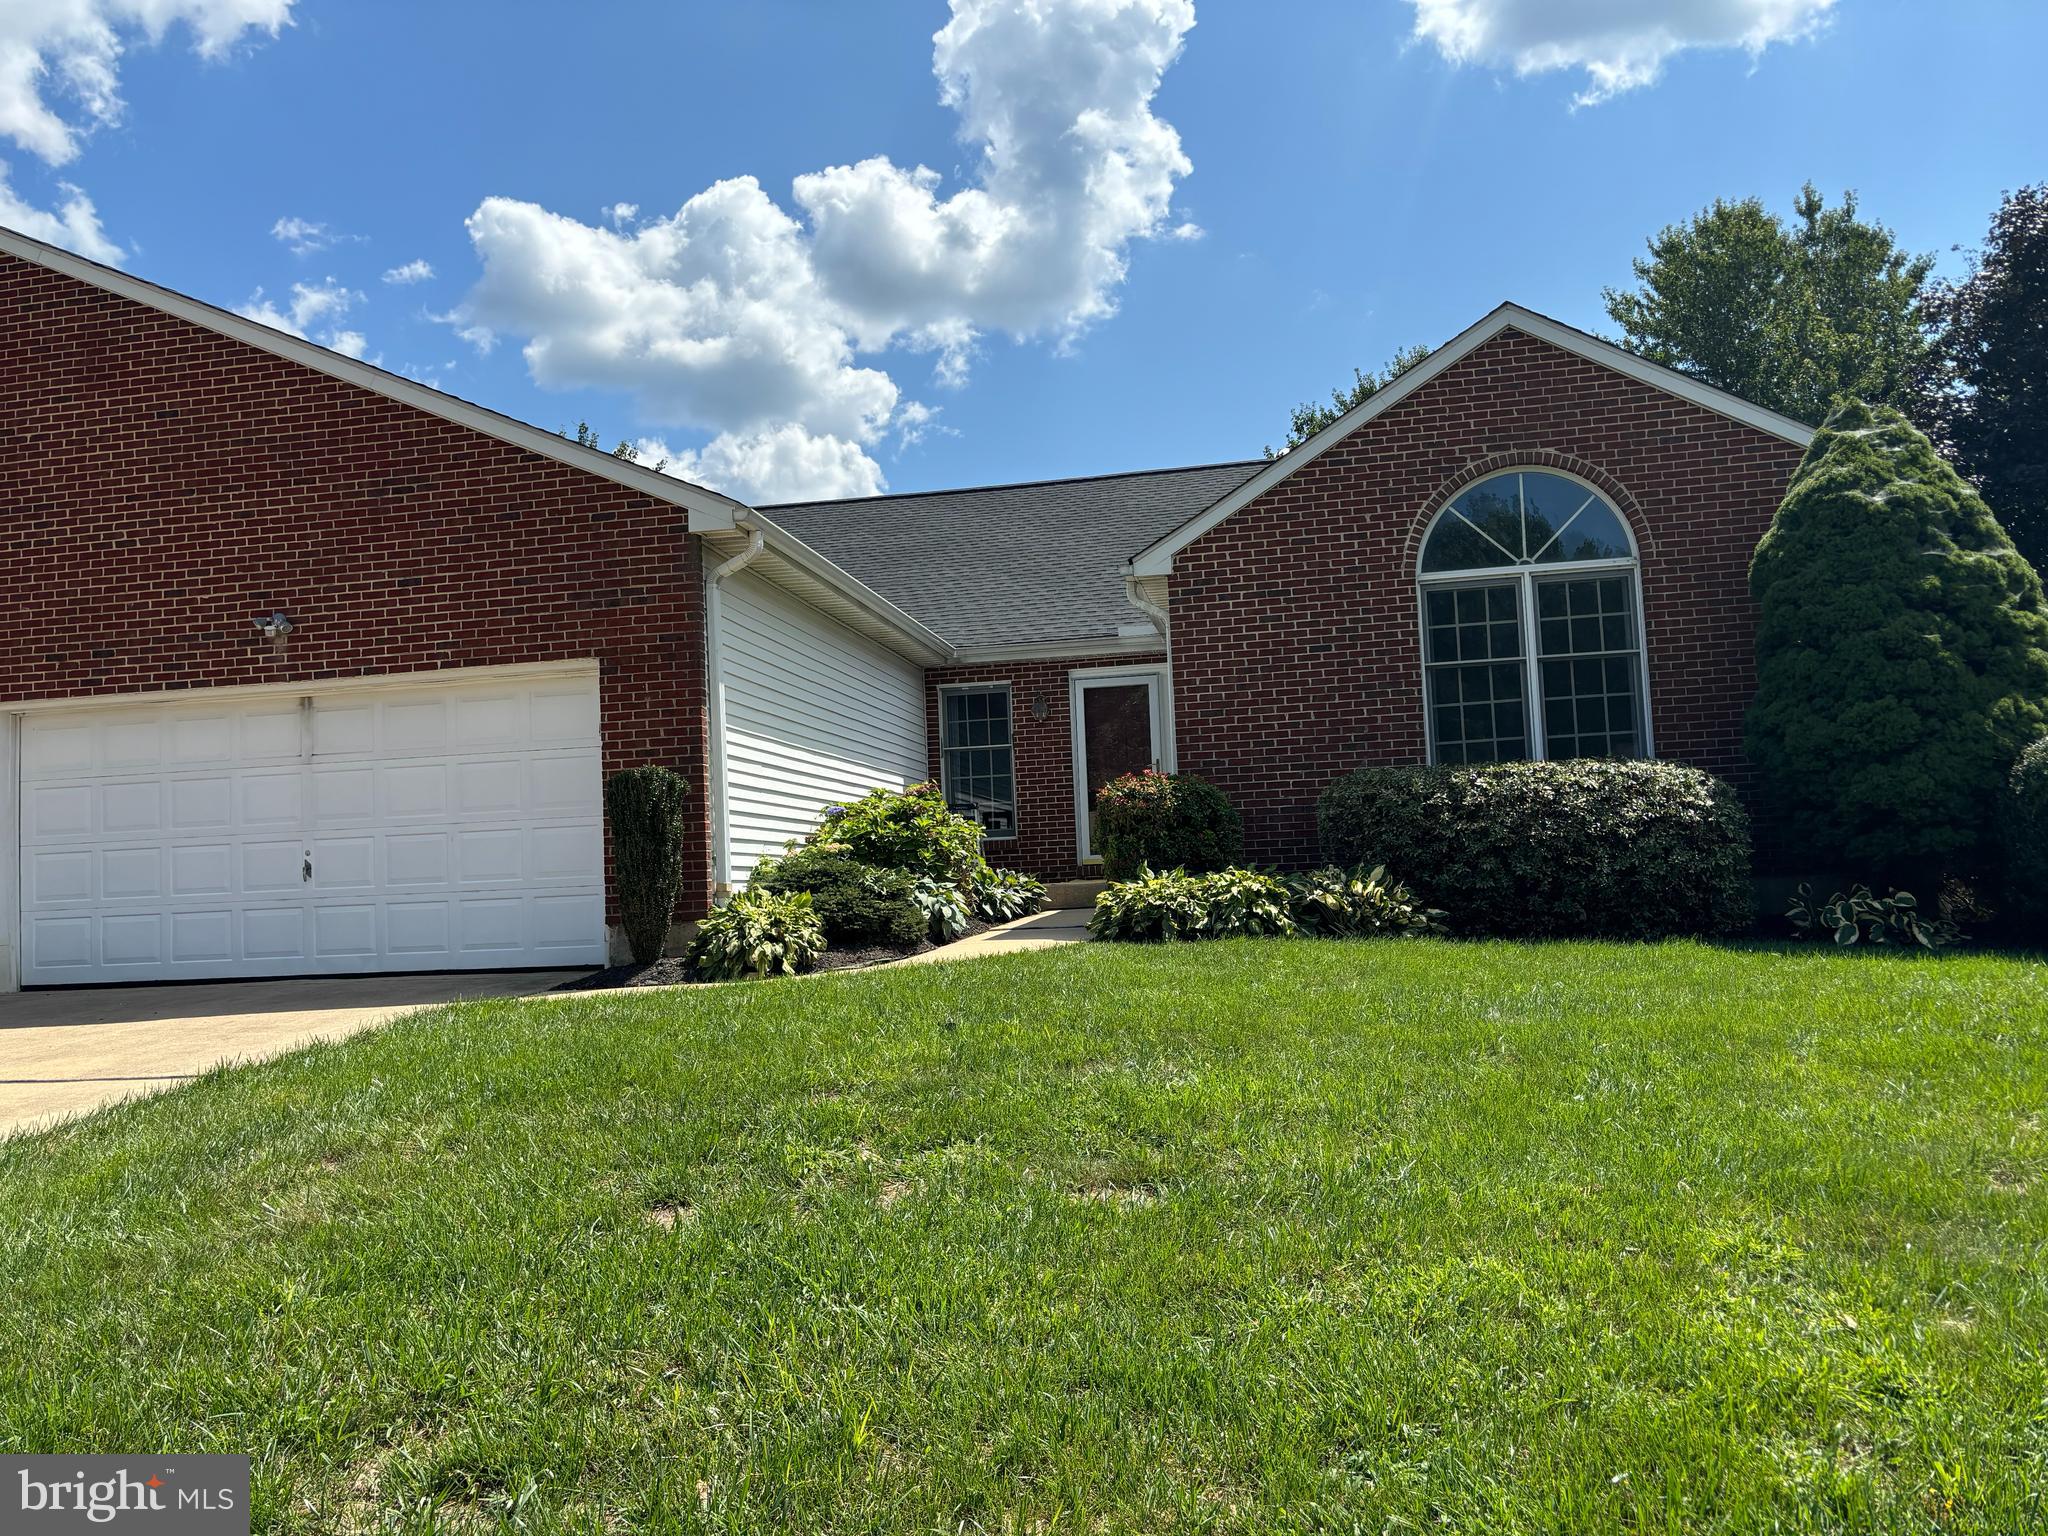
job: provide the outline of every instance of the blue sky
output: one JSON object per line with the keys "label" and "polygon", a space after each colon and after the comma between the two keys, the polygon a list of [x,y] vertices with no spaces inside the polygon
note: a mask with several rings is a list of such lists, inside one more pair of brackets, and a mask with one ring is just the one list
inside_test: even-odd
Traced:
{"label": "blue sky", "polygon": [[[593,0],[576,7],[522,0],[41,0],[0,12],[0,41],[35,48],[43,73],[0,72],[3,219],[67,241],[171,287],[268,317],[536,423],[661,442],[695,476],[756,499],[1026,479],[1252,456],[1282,436],[1288,408],[1413,341],[1440,342],[1505,297],[1600,330],[1602,285],[1623,283],[1648,234],[1717,198],[1758,194],[1785,211],[1802,180],[1860,193],[1864,209],[1954,271],[2006,188],[2048,176],[2048,117],[2039,100],[2048,6],[2005,0],[1348,0]],[[178,18],[153,40],[135,18]],[[413,262],[433,276],[386,281]]]}

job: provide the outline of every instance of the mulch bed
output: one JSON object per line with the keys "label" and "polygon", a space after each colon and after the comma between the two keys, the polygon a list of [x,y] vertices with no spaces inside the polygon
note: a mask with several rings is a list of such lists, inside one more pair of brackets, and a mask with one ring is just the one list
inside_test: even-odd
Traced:
{"label": "mulch bed", "polygon": [[[681,957],[665,957],[649,965],[626,964],[604,968],[562,983],[552,990],[560,993],[631,987],[657,987],[705,984],[690,974],[687,961]],[[827,950],[816,968],[820,972],[853,971],[932,951],[939,946],[927,941],[905,949],[879,947],[856,950]],[[987,931],[989,924],[972,923],[962,939]]]}

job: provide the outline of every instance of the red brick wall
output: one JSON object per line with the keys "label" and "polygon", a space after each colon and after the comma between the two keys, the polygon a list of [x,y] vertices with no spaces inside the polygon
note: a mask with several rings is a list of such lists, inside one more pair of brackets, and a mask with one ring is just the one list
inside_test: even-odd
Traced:
{"label": "red brick wall", "polygon": [[[606,768],[661,762],[682,770],[700,791],[683,912],[700,912],[708,899],[706,708],[698,557],[682,509],[474,432],[34,265],[0,254],[0,541],[7,581],[0,617],[0,699],[112,694],[591,657],[599,658]],[[282,658],[251,628],[252,616],[284,610],[298,626]]]}
{"label": "red brick wall", "polygon": [[1747,592],[1747,564],[1800,457],[1800,449],[1512,330],[1494,339],[1181,552],[1171,582],[1179,767],[1214,779],[1244,812],[1249,860],[1297,867],[1316,859],[1315,799],[1328,782],[1360,766],[1423,762],[1426,752],[1415,570],[1420,536],[1433,511],[1464,485],[1499,467],[1541,464],[1570,470],[1602,486],[1633,527],[1640,547],[1654,742],[1659,757],[1701,766],[1746,788],[1750,775],[1741,753],[1742,717],[1754,688],[1754,610]]}
{"label": "red brick wall", "polygon": [[[1011,686],[1018,800],[1018,836],[1013,840],[992,840],[985,845],[988,858],[998,867],[1019,869],[1051,881],[1080,877],[1077,851],[1069,674],[1074,671],[1106,667],[1155,665],[1166,659],[1160,654],[929,668],[926,673],[927,719],[931,779],[940,780],[938,693],[941,685],[1009,682]],[[1033,718],[1033,699],[1042,695],[1048,708],[1045,721]]]}

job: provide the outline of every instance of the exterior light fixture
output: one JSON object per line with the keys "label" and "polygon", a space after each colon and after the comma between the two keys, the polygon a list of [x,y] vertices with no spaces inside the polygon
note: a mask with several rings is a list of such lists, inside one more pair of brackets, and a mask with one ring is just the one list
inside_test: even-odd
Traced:
{"label": "exterior light fixture", "polygon": [[1038,722],[1044,722],[1048,718],[1050,711],[1049,693],[1041,689],[1033,693],[1030,708],[1033,719]]}
{"label": "exterior light fixture", "polygon": [[252,620],[253,627],[268,641],[276,652],[282,654],[287,639],[295,627],[292,620],[281,611],[266,617],[260,615]]}

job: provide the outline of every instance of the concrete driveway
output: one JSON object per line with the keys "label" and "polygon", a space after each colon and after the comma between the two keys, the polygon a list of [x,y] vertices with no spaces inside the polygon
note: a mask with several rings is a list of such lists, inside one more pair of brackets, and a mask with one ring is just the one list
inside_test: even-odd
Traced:
{"label": "concrete driveway", "polygon": [[46,991],[0,995],[0,1138],[124,1098],[171,1087],[224,1061],[263,1059],[317,1041],[342,1038],[426,1006],[462,999],[527,995],[546,991],[583,970],[277,980]]}

